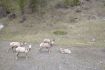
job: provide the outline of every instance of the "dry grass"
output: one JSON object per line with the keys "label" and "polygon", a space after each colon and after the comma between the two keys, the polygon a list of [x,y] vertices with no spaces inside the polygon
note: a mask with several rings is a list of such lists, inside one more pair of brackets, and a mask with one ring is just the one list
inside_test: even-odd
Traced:
{"label": "dry grass", "polygon": [[[104,47],[105,37],[105,20],[101,19],[99,19],[103,17],[100,16],[105,14],[100,14],[99,18],[98,16],[96,14],[102,13],[104,12],[104,8],[100,2],[96,2],[96,5],[93,4],[93,1],[91,5],[91,3],[88,4],[88,3],[83,7],[89,7],[89,9],[87,10],[82,10],[82,8],[81,7],[66,9],[61,9],[52,8],[46,9],[45,14],[43,15],[34,14],[30,15],[27,15],[27,20],[23,23],[19,23],[20,18],[15,19],[12,21],[10,21],[6,18],[0,20],[0,22],[4,23],[6,25],[4,29],[1,31],[0,32],[0,40],[18,41],[25,41],[30,42],[39,43],[45,38],[55,38],[56,40],[57,45],[65,45],[69,46],[74,45],[74,46],[83,45],[95,46],[100,47]],[[63,35],[56,35],[52,32],[60,30],[67,32],[67,34]],[[83,11],[80,13],[76,13],[75,10],[79,8]],[[54,7],[56,3],[57,5],[56,0],[54,0],[54,4],[50,4]],[[98,17],[90,18],[89,18],[90,16],[93,17],[94,15]],[[102,10],[102,11],[100,10],[101,8]],[[53,3],[52,1],[51,3]],[[98,8],[97,6],[98,4]]]}
{"label": "dry grass", "polygon": [[[44,38],[52,38],[56,39],[56,44],[58,45],[75,46],[87,45],[91,46],[95,46],[100,47],[104,46],[105,37],[104,39],[105,31],[104,33],[105,29],[105,25],[104,20],[88,21],[81,21],[75,24],[65,23],[59,23],[59,22],[55,24],[41,23],[37,24],[33,19],[35,18],[31,17],[29,21],[28,19],[25,23],[18,23],[17,20],[9,21],[8,23],[4,22],[6,23],[6,27],[0,32],[1,34],[0,33],[0,38],[1,40],[18,41],[24,41],[36,43],[40,43]],[[52,33],[57,30],[63,30],[67,32],[67,34],[63,35],[56,35]],[[94,39],[95,37],[95,41],[92,41],[92,39]],[[5,20],[7,20],[6,18]]]}

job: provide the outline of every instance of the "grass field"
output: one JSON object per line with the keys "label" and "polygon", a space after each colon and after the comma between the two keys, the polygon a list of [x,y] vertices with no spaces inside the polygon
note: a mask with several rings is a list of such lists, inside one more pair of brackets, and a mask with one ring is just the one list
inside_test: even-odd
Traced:
{"label": "grass field", "polygon": [[[82,21],[84,20],[77,22],[79,23],[69,23],[71,22],[67,23],[58,21],[55,22],[57,23],[54,23],[55,20],[53,19],[48,20],[47,22],[47,19],[45,23],[43,23],[44,20],[42,19],[41,21],[34,17],[31,17],[23,23],[19,23],[18,20],[19,20],[18,18],[13,20],[14,21],[10,21],[6,18],[0,20],[5,25],[4,29],[0,31],[0,40],[17,41],[24,41],[36,43],[40,43],[44,38],[52,38],[50,39],[54,38],[56,40],[56,44],[59,45],[73,46],[90,45],[88,46],[104,47],[105,40],[104,35],[105,37],[105,21],[103,20],[91,20],[85,21],[87,20]],[[59,34],[54,34],[55,31],[62,31],[67,33],[63,35],[58,33]],[[52,21],[50,20],[54,20]],[[52,23],[49,23],[50,22]]]}
{"label": "grass field", "polygon": [[[60,0],[52,0],[47,7],[40,10],[39,11],[38,13],[30,14],[26,14],[27,20],[23,23],[19,23],[20,17],[19,15],[16,19],[12,20],[11,21],[6,18],[0,19],[0,23],[4,24],[5,25],[4,29],[0,31],[0,40],[17,41],[24,41],[28,42],[39,43],[45,38],[53,38],[56,40],[56,44],[58,45],[75,46],[82,46],[86,45],[94,47],[104,47],[105,43],[105,23],[104,16],[105,8],[103,4],[103,1],[97,1],[93,0],[90,2],[83,2],[85,3],[81,6],[74,7],[66,9],[67,8],[58,8],[54,7],[59,3]],[[80,10],[82,12],[76,12],[76,10]],[[45,13],[44,14],[42,13],[41,12],[41,11]]]}

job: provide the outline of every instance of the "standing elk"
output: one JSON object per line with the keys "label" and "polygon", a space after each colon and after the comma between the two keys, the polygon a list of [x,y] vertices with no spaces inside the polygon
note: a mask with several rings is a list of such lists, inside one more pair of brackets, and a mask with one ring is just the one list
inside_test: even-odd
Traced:
{"label": "standing elk", "polygon": [[53,47],[54,43],[55,40],[46,39],[45,38],[41,44],[40,42],[40,47],[39,51],[40,51],[44,48],[48,49],[49,54],[50,52],[50,48]]}
{"label": "standing elk", "polygon": [[28,45],[28,47],[26,46],[22,47],[20,46],[16,48],[16,56],[18,57],[20,53],[25,53],[27,58],[27,54],[31,49],[31,45]]}

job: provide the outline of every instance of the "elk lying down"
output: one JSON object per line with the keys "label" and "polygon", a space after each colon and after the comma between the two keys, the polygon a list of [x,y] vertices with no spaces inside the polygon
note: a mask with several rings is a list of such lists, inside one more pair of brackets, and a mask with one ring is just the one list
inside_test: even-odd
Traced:
{"label": "elk lying down", "polygon": [[71,50],[62,48],[60,48],[60,53],[66,54],[70,54],[71,52]]}

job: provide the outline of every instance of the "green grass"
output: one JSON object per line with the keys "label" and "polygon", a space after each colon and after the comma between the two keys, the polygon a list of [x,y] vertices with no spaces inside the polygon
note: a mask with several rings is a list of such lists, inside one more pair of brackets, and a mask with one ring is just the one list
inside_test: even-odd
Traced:
{"label": "green grass", "polygon": [[66,35],[68,33],[66,31],[58,30],[56,31],[54,31],[53,34],[58,35]]}

